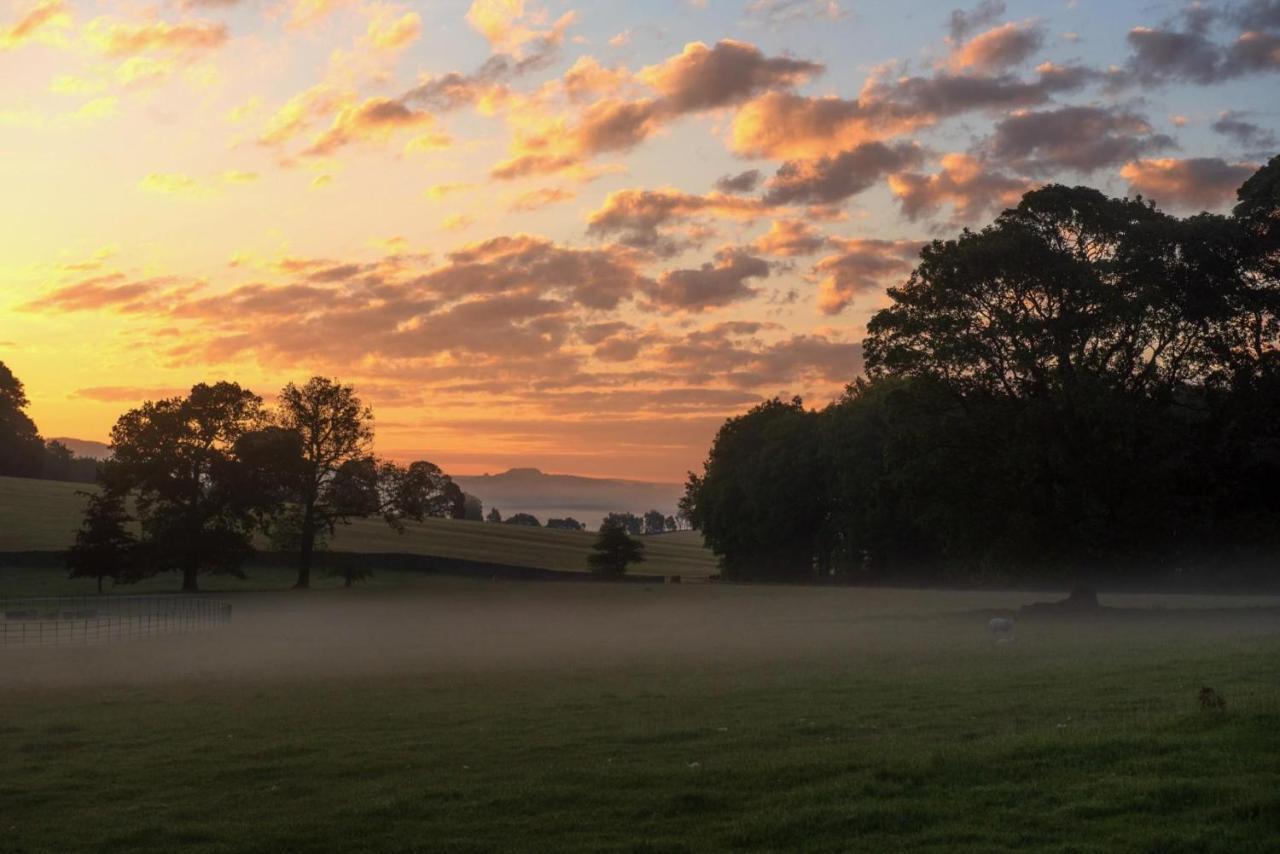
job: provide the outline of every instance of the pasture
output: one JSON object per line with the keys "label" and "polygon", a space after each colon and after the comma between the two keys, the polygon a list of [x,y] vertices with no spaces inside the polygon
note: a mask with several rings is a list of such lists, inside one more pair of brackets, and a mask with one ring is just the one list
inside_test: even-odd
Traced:
{"label": "pasture", "polygon": [[[0,650],[0,852],[561,851],[1274,851],[1280,828],[1280,604],[1272,597],[1105,596],[1106,604],[1143,607],[1143,612],[1022,618],[1010,643],[995,644],[985,629],[989,617],[1037,598],[1034,594],[698,585],[669,586],[493,583],[408,575],[365,589],[228,595],[235,616],[225,631],[80,648]],[[1196,693],[1207,684],[1227,699],[1225,711],[1201,710]]]}
{"label": "pasture", "polygon": [[[415,554],[563,571],[586,571],[586,559],[597,534],[509,525],[439,519],[407,523],[406,533],[399,534],[379,519],[365,519],[340,527],[331,544],[332,551],[365,554]],[[81,484],[0,477],[0,552],[47,552],[63,550],[71,544],[82,519],[84,500],[77,492],[91,488]],[[704,578],[718,571],[714,555],[704,547],[695,531],[645,537],[646,561],[635,568],[638,573]],[[13,594],[36,583],[46,595],[76,595],[94,592],[94,580],[59,581],[49,574],[23,575],[20,571],[0,566],[0,595]],[[250,567],[248,582],[231,578],[201,577],[201,587],[211,590],[249,589],[254,590],[289,588],[294,576],[289,570],[267,567]],[[174,590],[181,583],[174,575],[123,588],[123,592]],[[264,549],[269,546],[264,540],[257,545]]]}

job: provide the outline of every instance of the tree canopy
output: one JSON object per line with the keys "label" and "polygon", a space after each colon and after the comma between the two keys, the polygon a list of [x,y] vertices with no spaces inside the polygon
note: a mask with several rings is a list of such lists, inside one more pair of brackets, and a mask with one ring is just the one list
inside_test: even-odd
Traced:
{"label": "tree canopy", "polygon": [[731,576],[801,578],[838,572],[881,575],[923,565],[966,574],[1054,570],[1085,579],[1175,562],[1208,568],[1272,553],[1277,544],[1275,483],[1280,457],[1278,341],[1280,306],[1280,161],[1278,157],[1243,185],[1233,215],[1170,216],[1143,199],[1114,199],[1087,187],[1049,186],[1030,193],[988,227],[927,245],[908,281],[887,291],[891,303],[872,317],[863,346],[866,374],[823,411],[807,410],[800,401],[770,401],[724,424],[701,474],[691,475],[682,509],[701,530]]}

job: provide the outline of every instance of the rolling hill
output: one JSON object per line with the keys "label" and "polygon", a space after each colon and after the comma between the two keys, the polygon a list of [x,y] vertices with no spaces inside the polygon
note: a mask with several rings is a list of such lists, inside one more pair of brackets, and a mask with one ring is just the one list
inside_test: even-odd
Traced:
{"label": "rolling hill", "polygon": [[[399,535],[380,520],[357,520],[339,530],[332,544],[333,551],[366,554],[417,554],[558,570],[585,571],[586,557],[596,536],[592,533],[429,518],[424,523],[409,523],[405,534]],[[0,477],[0,552],[59,551],[69,546],[79,525],[84,499],[79,493],[87,486],[49,481]],[[637,572],[702,578],[718,571],[715,560],[693,531],[644,538],[647,560]]]}

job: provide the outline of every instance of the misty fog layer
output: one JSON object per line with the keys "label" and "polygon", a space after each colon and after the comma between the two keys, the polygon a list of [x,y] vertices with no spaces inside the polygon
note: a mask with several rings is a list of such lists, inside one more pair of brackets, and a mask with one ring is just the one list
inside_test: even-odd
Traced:
{"label": "misty fog layer", "polygon": [[1096,617],[1020,617],[1012,644],[994,644],[987,625],[990,617],[1045,598],[1045,593],[682,585],[612,585],[490,583],[437,579],[400,592],[362,591],[232,595],[232,623],[202,632],[88,646],[0,649],[0,689],[123,684],[190,679],[320,679],[363,675],[565,671],[626,667],[640,671],[821,661],[857,668],[859,661],[900,660],[904,666],[960,656],[1091,654],[1118,643],[1130,646],[1265,635],[1280,627],[1280,597],[1144,595],[1103,597],[1113,607],[1144,606],[1144,612]]}

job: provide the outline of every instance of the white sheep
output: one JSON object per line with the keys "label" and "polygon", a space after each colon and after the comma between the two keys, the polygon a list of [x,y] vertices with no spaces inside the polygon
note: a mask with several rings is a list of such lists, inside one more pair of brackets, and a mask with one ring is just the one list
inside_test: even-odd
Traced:
{"label": "white sheep", "polygon": [[1013,634],[1016,621],[1015,617],[994,617],[989,622],[988,627],[994,639],[998,642],[1011,641],[1013,638]]}

